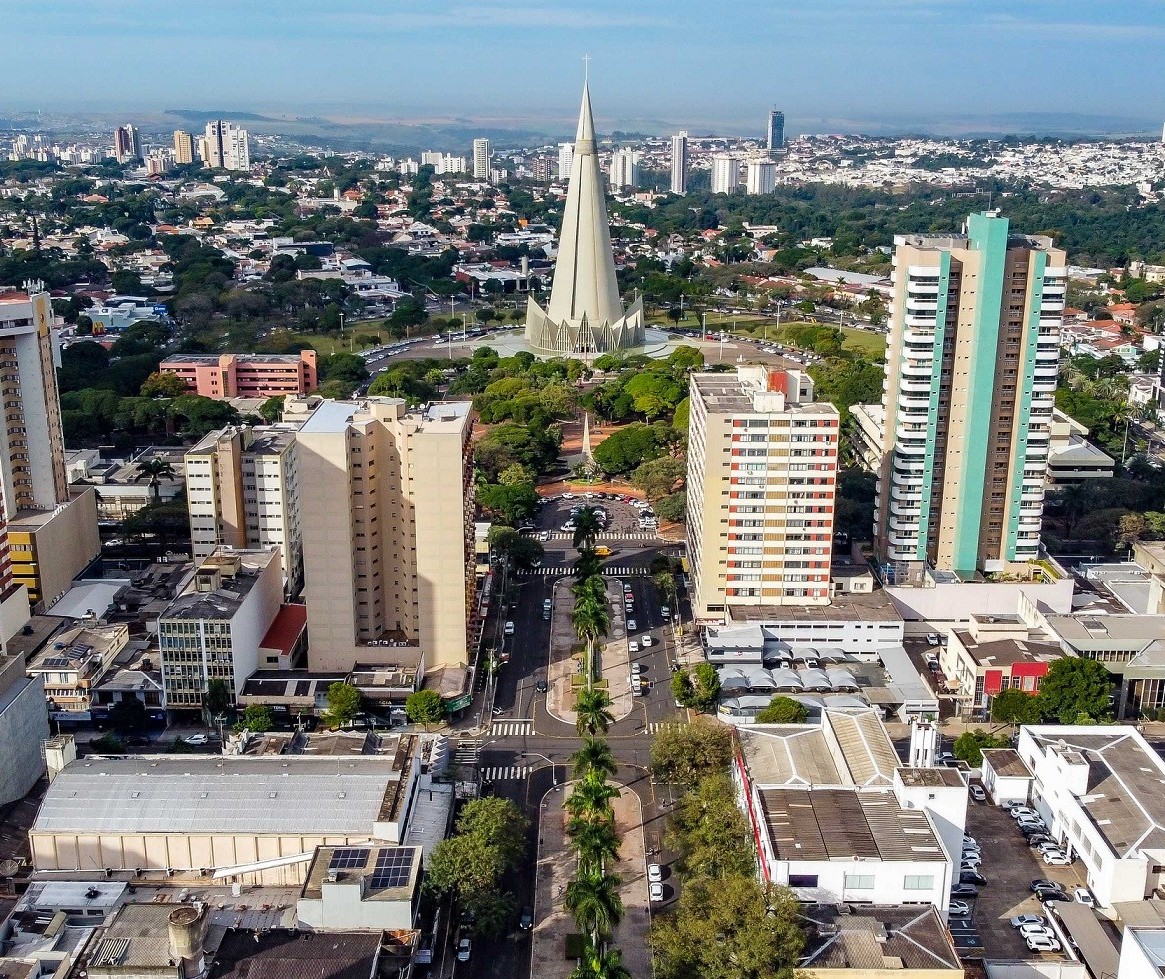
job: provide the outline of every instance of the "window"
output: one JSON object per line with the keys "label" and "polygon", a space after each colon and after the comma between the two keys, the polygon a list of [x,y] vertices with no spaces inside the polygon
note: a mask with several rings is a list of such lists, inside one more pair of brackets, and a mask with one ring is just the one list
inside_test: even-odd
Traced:
{"label": "window", "polygon": [[847,874],[844,878],[844,888],[851,890],[873,890],[875,887],[875,877],[872,875],[853,875]]}
{"label": "window", "polygon": [[792,888],[801,887],[812,887],[814,888],[818,886],[818,875],[803,875],[791,874],[789,877],[788,886]]}
{"label": "window", "polygon": [[904,890],[931,890],[934,886],[934,878],[930,875],[905,875],[903,886]]}

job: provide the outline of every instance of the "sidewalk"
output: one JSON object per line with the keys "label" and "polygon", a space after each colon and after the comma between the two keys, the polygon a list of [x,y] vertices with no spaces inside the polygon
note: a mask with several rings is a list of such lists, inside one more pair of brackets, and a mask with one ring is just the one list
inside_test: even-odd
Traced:
{"label": "sidewalk", "polygon": [[[566,886],[575,874],[576,861],[565,833],[566,815],[562,807],[570,789],[570,784],[551,791],[542,804],[535,892],[535,925],[532,938],[530,974],[541,979],[568,979],[576,963],[563,957],[566,935],[576,932],[575,922],[563,907]],[[636,979],[650,977],[652,969],[647,939],[650,921],[644,850],[641,803],[635,791],[624,787],[618,799],[613,801],[617,830],[621,839],[620,858],[609,870],[623,878],[620,892],[624,905],[624,917],[613,938],[613,943],[622,949],[624,965]]]}

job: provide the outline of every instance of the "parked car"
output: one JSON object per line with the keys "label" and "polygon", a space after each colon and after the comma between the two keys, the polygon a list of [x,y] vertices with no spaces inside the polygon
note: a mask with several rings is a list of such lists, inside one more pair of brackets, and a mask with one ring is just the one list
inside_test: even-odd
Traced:
{"label": "parked car", "polygon": [[1054,840],[1050,840],[1039,844],[1034,848],[1041,854],[1051,852],[1062,852],[1062,849],[1059,843]]}
{"label": "parked car", "polygon": [[941,751],[938,756],[938,762],[942,765],[947,765],[956,762],[957,760],[952,752],[948,751]]}
{"label": "parked car", "polygon": [[1055,843],[1055,839],[1046,833],[1034,832],[1027,836],[1029,846],[1035,848],[1046,843]]}
{"label": "parked car", "polygon": [[654,644],[654,640],[652,636],[646,633],[641,639],[641,644],[644,648],[652,646]]}
{"label": "parked car", "polygon": [[632,640],[628,644],[628,649],[629,653],[638,653],[640,650],[640,646],[638,641]]}
{"label": "parked car", "polygon": [[939,638],[938,634],[932,633],[927,635],[926,639],[929,646],[939,646]]}
{"label": "parked car", "polygon": [[199,733],[183,738],[184,743],[191,746],[201,746],[209,744],[209,739],[208,735]]}
{"label": "parked car", "polygon": [[663,878],[662,875],[662,867],[657,864],[652,864],[648,866],[648,879],[650,883],[661,883]]}
{"label": "parked car", "polygon": [[1043,916],[1028,913],[1015,916],[1010,919],[1010,923],[1013,928],[1018,928],[1024,925],[1031,924],[1045,926],[1047,922]]}
{"label": "parked car", "polygon": [[1030,951],[1037,952],[1057,952],[1061,950],[1061,946],[1058,940],[1052,937],[1045,935],[1033,935],[1026,938],[1026,944]]}
{"label": "parked car", "polygon": [[1045,935],[1049,937],[1054,937],[1054,934],[1046,924],[1025,923],[1017,929],[1022,937],[1026,938],[1033,935]]}
{"label": "parked car", "polygon": [[637,630],[637,621],[633,618],[629,618],[626,623],[628,632],[633,632]]}
{"label": "parked car", "polygon": [[664,891],[662,883],[651,883],[649,886],[649,899],[653,902],[659,902],[664,900]]}
{"label": "parked car", "polygon": [[1036,898],[1042,903],[1047,903],[1052,901],[1071,902],[1071,898],[1064,890],[1045,890],[1037,893]]}
{"label": "parked car", "polygon": [[979,892],[977,887],[972,884],[959,882],[951,887],[950,894],[953,897],[977,897]]}
{"label": "parked car", "polygon": [[643,668],[642,664],[638,662],[631,663],[631,673],[637,675],[643,673]]}
{"label": "parked car", "polygon": [[1096,900],[1087,887],[1078,887],[1072,892],[1074,900],[1078,903],[1091,908],[1096,908]]}
{"label": "parked car", "polygon": [[950,900],[948,907],[948,915],[956,917],[964,917],[971,915],[971,905],[966,902],[959,900]]}
{"label": "parked car", "polygon": [[514,635],[515,631],[515,625],[513,621],[506,621],[504,625],[504,633],[506,636],[510,636]]}
{"label": "parked car", "polygon": [[1049,866],[1068,866],[1072,862],[1069,857],[1059,850],[1045,852],[1043,855],[1043,862]]}
{"label": "parked car", "polygon": [[987,800],[987,796],[982,786],[976,783],[972,783],[969,787],[969,793],[972,799],[979,802],[984,802]]}
{"label": "parked car", "polygon": [[977,871],[973,870],[961,869],[960,874],[960,884],[972,884],[980,886],[985,886],[988,882],[986,877]]}
{"label": "parked car", "polygon": [[665,605],[660,607],[660,617],[666,621],[669,620],[671,616],[671,612],[669,607]]}
{"label": "parked car", "polygon": [[1016,806],[1009,811],[1013,819],[1018,820],[1022,818],[1042,818],[1036,810],[1026,806]]}
{"label": "parked car", "polygon": [[460,962],[469,962],[471,955],[472,947],[471,938],[464,937],[459,940],[457,948],[457,960]]}

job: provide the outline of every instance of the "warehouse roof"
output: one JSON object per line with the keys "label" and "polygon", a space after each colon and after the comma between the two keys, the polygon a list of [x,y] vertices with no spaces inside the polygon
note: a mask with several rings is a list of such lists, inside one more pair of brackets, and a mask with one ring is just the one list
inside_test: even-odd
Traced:
{"label": "warehouse roof", "polygon": [[324,755],[295,757],[141,756],[122,758],[85,758],[69,764],[50,785],[32,828],[31,833],[115,833],[289,834],[297,836],[370,834],[376,820],[387,818],[395,803],[403,771],[396,758]]}

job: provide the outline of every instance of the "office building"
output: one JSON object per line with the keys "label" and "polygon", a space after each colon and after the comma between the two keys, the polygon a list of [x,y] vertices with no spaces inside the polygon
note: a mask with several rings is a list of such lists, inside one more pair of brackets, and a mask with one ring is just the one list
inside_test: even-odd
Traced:
{"label": "office building", "polygon": [[770,155],[778,152],[784,148],[784,133],[785,117],[783,112],[775,109],[769,111],[766,132],[766,148]]}
{"label": "office building", "polygon": [[640,167],[642,156],[641,152],[626,148],[619,148],[612,156],[609,171],[609,179],[612,190],[632,189],[640,187]]}
{"label": "office building", "polygon": [[52,720],[86,722],[91,720],[95,689],[98,682],[130,642],[129,625],[122,623],[106,625],[87,625],[75,626],[53,635],[52,640],[28,659],[26,671],[30,677],[40,677],[44,682],[44,690]]}
{"label": "office building", "polygon": [[173,134],[173,146],[175,163],[181,165],[194,163],[195,158],[195,143],[194,138],[190,133],[177,129]]}
{"label": "office building", "polygon": [[476,138],[473,142],[473,176],[475,180],[483,180],[488,182],[490,178],[492,154],[490,140],[486,138]]}
{"label": "office building", "polygon": [[692,612],[697,622],[723,622],[733,608],[744,606],[818,605],[829,603],[831,551],[838,458],[839,414],[831,404],[815,402],[813,380],[803,372],[740,366],[735,374],[692,374],[690,385],[687,515],[688,556],[693,580]]}
{"label": "office building", "polygon": [[715,155],[712,159],[711,182],[711,192],[716,193],[733,193],[738,189],[740,181],[740,162],[737,158],[726,155]]}
{"label": "office building", "polygon": [[233,426],[209,433],[185,455],[184,464],[194,560],[203,560],[222,545],[240,549],[262,549],[279,548],[288,594],[296,595],[303,581],[303,550],[298,500],[299,490],[296,435],[299,425]]}
{"label": "office building", "polygon": [[685,130],[673,135],[671,142],[671,174],[670,189],[673,194],[682,195],[687,192],[687,186],[689,167],[689,157],[688,134]]}
{"label": "office building", "polygon": [[574,154],[574,143],[570,142],[559,143],[558,160],[558,176],[561,181],[568,181],[572,173]]}
{"label": "office building", "polygon": [[263,398],[305,394],[318,387],[317,354],[315,350],[304,350],[297,354],[181,354],[164,359],[159,366],[159,371],[176,375],[186,382],[188,392],[217,400],[236,398]]}
{"label": "office building", "polygon": [[308,611],[309,657],[312,671],[351,670],[356,664],[424,664],[425,668],[465,668],[469,662],[468,626],[475,585],[473,549],[472,414],[469,402],[438,403],[413,412],[398,398],[370,398],[360,401],[323,401],[297,433],[300,509]]}
{"label": "office building", "polygon": [[759,160],[751,160],[747,163],[746,174],[746,192],[751,195],[765,194],[772,193],[776,185],[776,165],[771,162]]}
{"label": "office building", "polygon": [[134,126],[128,125],[116,127],[114,135],[113,155],[117,162],[122,164],[132,162],[136,160],[141,160],[143,156],[139,132]]}
{"label": "office building", "polygon": [[642,347],[646,338],[642,298],[624,310],[616,274],[602,176],[600,171],[588,88],[585,84],[575,144],[573,168],[567,191],[550,300],[545,311],[532,297],[528,297],[525,336],[528,348],[538,356],[594,357],[606,352]]}
{"label": "office building", "polygon": [[919,584],[927,565],[968,580],[980,572],[1020,572],[1039,555],[1041,522],[1059,356],[1059,337],[1066,284],[1065,253],[1045,237],[1012,234],[1007,219],[988,212],[970,215],[964,234],[896,236],[892,302],[883,403],[884,426],[875,529],[878,553],[895,584]]}
{"label": "office building", "polygon": [[185,589],[165,608],[158,620],[159,652],[167,708],[171,710],[202,710],[210,681],[223,680],[229,685],[232,699],[240,693],[247,678],[260,667],[260,646],[280,610],[283,593],[283,577],[278,549],[238,551],[224,547],[201,562]]}
{"label": "office building", "polygon": [[[0,770],[0,806],[6,806],[23,798],[46,772],[44,744],[50,735],[49,716],[46,705],[43,675],[27,675],[25,667],[25,657],[21,650],[12,653],[0,652],[0,756],[3,760]],[[23,611],[24,621],[28,620],[27,605],[19,589],[16,594]]]}
{"label": "office building", "polygon": [[250,156],[249,137],[247,131],[223,120],[212,120],[206,124],[205,135],[200,141],[200,155],[205,166],[212,168],[236,171],[250,169]]}

